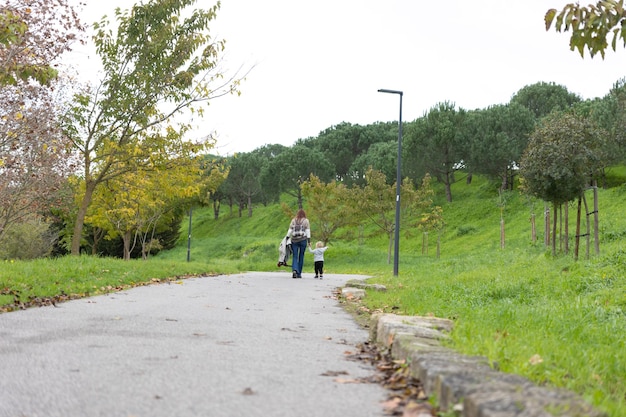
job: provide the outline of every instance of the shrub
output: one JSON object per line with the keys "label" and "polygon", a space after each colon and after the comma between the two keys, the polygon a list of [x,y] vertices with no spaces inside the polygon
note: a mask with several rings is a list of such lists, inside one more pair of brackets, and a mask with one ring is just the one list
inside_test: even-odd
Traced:
{"label": "shrub", "polygon": [[26,260],[49,256],[52,251],[54,245],[58,238],[58,234],[52,231],[47,223],[37,220],[30,220],[26,222],[14,224],[7,227],[0,239],[0,260],[15,259]]}

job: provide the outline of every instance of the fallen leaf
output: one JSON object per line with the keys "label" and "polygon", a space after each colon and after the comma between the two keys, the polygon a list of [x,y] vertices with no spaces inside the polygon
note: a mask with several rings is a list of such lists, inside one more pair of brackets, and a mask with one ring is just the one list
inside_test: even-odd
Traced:
{"label": "fallen leaf", "polygon": [[348,375],[348,372],[346,371],[327,371],[323,373],[322,372],[321,376],[335,376],[344,375]]}
{"label": "fallen leaf", "polygon": [[333,381],[342,384],[358,384],[363,383],[363,381],[359,379],[348,379],[338,378]]}
{"label": "fallen leaf", "polygon": [[395,409],[402,404],[402,400],[398,397],[394,397],[390,399],[387,399],[389,400],[383,402],[382,405],[385,409],[385,410],[390,411]]}
{"label": "fallen leaf", "polygon": [[411,400],[406,406],[402,415],[404,417],[432,417],[432,408],[429,403],[424,402],[418,403]]}

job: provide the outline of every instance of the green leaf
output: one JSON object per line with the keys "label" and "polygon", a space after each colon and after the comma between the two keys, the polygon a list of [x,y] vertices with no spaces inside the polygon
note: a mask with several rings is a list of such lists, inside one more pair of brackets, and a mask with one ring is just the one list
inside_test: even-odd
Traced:
{"label": "green leaf", "polygon": [[556,15],[556,9],[549,9],[546,14],[544,18],[546,30],[547,31],[549,30]]}

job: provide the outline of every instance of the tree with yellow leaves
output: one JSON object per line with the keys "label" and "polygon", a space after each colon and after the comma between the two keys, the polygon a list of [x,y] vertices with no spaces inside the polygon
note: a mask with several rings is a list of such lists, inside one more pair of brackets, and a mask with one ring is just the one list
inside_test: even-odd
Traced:
{"label": "tree with yellow leaves", "polygon": [[155,167],[151,169],[142,168],[113,178],[98,188],[85,221],[94,227],[104,230],[108,239],[121,237],[123,244],[123,256],[127,261],[136,246],[140,244],[142,256],[145,260],[151,249],[158,249],[161,245],[155,238],[155,233],[170,225],[176,209],[181,201],[197,196],[202,184],[199,160],[172,160],[166,170]]}

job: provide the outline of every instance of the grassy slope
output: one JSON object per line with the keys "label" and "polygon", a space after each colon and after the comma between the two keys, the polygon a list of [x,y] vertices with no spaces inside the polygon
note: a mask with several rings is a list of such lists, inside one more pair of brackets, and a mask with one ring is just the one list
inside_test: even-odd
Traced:
{"label": "grassy slope", "polygon": [[[422,235],[408,236],[402,231],[399,277],[392,277],[392,267],[386,263],[387,240],[372,229],[364,228],[364,239],[353,238],[360,233],[355,230],[342,230],[326,254],[327,273],[359,273],[372,275],[371,281],[388,285],[387,293],[370,293],[365,303],[369,309],[408,314],[430,314],[456,319],[452,345],[464,353],[486,355],[504,371],[522,374],[541,384],[566,387],[582,394],[591,402],[609,412],[611,416],[626,415],[626,345],[626,252],[623,247],[626,225],[623,211],[626,185],[600,191],[601,254],[586,260],[584,244],[578,262],[574,261],[572,254],[553,257],[543,243],[543,203],[537,202],[534,208],[537,219],[538,242],[532,244],[530,236],[530,204],[516,192],[508,193],[503,211],[506,229],[506,246],[500,249],[500,198],[490,185],[476,177],[471,186],[459,181],[453,188],[453,203],[441,201],[447,225],[441,240],[441,257],[436,259],[436,237],[431,235],[428,253],[422,255]],[[286,230],[288,219],[277,205],[256,208],[252,218],[230,215],[226,206],[219,221],[213,220],[210,210],[195,210],[193,219],[192,260],[240,270],[276,271],[277,247]],[[185,232],[178,248],[160,256],[160,259],[186,259],[187,241]],[[626,171],[612,170],[611,183],[625,183]],[[573,252],[574,223],[570,222],[570,247]],[[312,273],[312,258],[306,258],[305,269]],[[575,207],[571,207],[570,216],[575,218]]]}

